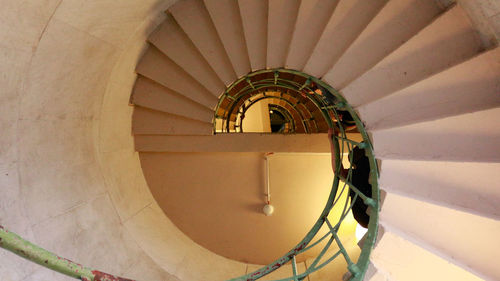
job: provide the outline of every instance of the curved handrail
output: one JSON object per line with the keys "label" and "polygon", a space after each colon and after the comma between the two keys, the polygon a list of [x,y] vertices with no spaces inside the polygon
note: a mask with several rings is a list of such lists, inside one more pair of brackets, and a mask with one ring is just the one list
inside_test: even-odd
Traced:
{"label": "curved handrail", "polygon": [[[292,273],[290,277],[278,280],[301,280],[310,274],[322,268],[341,254],[348,264],[347,268],[351,275],[350,280],[361,281],[369,265],[369,256],[375,243],[378,227],[379,195],[378,182],[378,169],[370,139],[358,115],[337,90],[320,80],[297,70],[283,69],[258,70],[239,79],[229,87],[221,97],[215,112],[218,112],[224,98],[228,96],[231,89],[237,84],[246,81],[249,85],[244,87],[231,97],[232,102],[227,113],[228,125],[231,115],[242,98],[252,91],[256,92],[265,88],[281,88],[308,93],[304,95],[311,100],[321,112],[327,123],[329,128],[333,129],[335,122],[340,131],[339,135],[332,135],[333,153],[335,157],[335,175],[328,200],[321,214],[314,225],[300,242],[288,252],[273,262],[257,270],[236,278],[231,279],[231,281],[249,280],[256,280],[270,273],[288,263],[292,264]],[[372,208],[367,234],[363,244],[361,253],[356,263],[350,258],[337,233],[343,220],[357,200],[362,200],[368,206]],[[355,145],[364,149],[370,165],[370,175],[369,182],[372,187],[372,196],[368,197],[352,184],[352,166],[350,166],[346,177],[341,177],[341,159],[340,155],[344,154],[345,146],[350,152]],[[318,245],[329,237],[328,241],[311,265],[302,273],[297,272],[296,256]],[[346,131],[340,120],[338,111],[348,112],[352,116],[357,128],[363,139],[362,143],[347,139]],[[347,195],[344,204],[342,213],[338,221],[333,224],[329,221],[328,216],[334,205],[339,204],[340,197],[347,189],[352,190],[355,194],[350,203]],[[302,85],[293,81],[282,81],[285,79],[279,77],[279,73],[287,73],[302,77],[306,82]],[[249,82],[249,78],[260,74],[274,72],[274,79],[267,78],[262,81],[255,81]],[[325,261],[320,262],[334,242],[340,249]],[[328,228],[328,232],[314,242],[313,240],[325,224]],[[315,93],[309,86],[313,83],[322,90],[322,95],[309,93]],[[343,185],[338,196],[339,185],[342,181]],[[350,154],[350,162],[353,163],[352,154]],[[296,89],[290,89],[291,84]],[[216,122],[214,117],[214,131]],[[229,125],[227,129],[229,133]]]}
{"label": "curved handrail", "polygon": [[135,281],[133,280],[119,277],[86,267],[80,264],[59,256],[40,247],[24,239],[0,225],[0,247],[10,251],[17,255],[50,269],[74,278],[84,281]]}
{"label": "curved handrail", "polygon": [[[214,127],[214,131],[216,134],[216,123],[218,118],[225,121],[223,128],[225,127],[226,132],[230,132],[229,123],[232,114],[237,108],[237,106],[246,95],[253,92],[256,94],[260,92],[260,90],[268,88],[278,88],[297,92],[297,97],[293,97],[299,100],[300,96],[299,92],[307,92],[306,98],[313,103],[316,108],[322,115],[326,122],[329,118],[328,109],[326,111],[324,102],[319,98],[317,94],[308,94],[311,92],[315,93],[310,87],[312,80],[307,75],[300,72],[291,70],[278,68],[279,69],[269,69],[259,70],[248,74],[242,77],[229,86],[224,93],[220,96],[219,101],[215,109]],[[295,81],[285,79],[279,76],[280,73],[287,73],[305,77],[305,84],[300,84]],[[229,104],[230,110],[226,110],[226,114],[223,116],[218,115],[219,110],[226,99],[233,101]],[[268,78],[257,81],[250,80],[257,75],[265,74],[267,73],[274,73],[274,78]],[[234,88],[243,83],[247,84],[240,89],[233,95],[230,94]]]}

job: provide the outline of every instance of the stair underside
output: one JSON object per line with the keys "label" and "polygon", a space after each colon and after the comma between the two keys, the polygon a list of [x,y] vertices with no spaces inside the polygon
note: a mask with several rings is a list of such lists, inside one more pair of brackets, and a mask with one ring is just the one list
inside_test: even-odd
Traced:
{"label": "stair underside", "polygon": [[[187,0],[178,2],[169,9],[166,20],[149,38],[151,46],[137,66],[139,77],[131,101],[135,106],[132,129],[135,137],[137,151],[146,153],[211,152],[292,152],[329,153],[329,145],[325,134],[270,135],[258,134],[213,134],[215,107],[226,86],[252,70],[283,67],[299,70],[320,78],[339,90],[360,115],[371,135],[377,158],[382,160],[380,186],[387,194],[382,211],[382,221],[390,228],[401,232],[385,234],[375,251],[373,261],[377,271],[372,280],[422,280],[437,277],[424,271],[417,271],[419,266],[441,265],[443,276],[461,276],[465,280],[477,280],[475,276],[460,269],[456,264],[481,277],[499,278],[500,270],[491,265],[494,236],[500,235],[498,227],[498,195],[494,187],[497,177],[491,176],[500,160],[499,143],[500,95],[500,48],[485,50],[475,28],[459,4],[444,10],[435,1],[413,0],[338,0],[291,1],[279,0],[260,1],[244,0],[237,1]],[[430,228],[429,221],[442,226],[435,237],[424,231]],[[468,221],[474,229],[462,228],[451,221]],[[435,218],[417,211],[425,209],[443,216]],[[415,253],[414,257],[400,254],[397,249]],[[480,248],[482,255],[465,254]],[[391,263],[400,259],[409,266]],[[403,234],[414,239],[410,242],[402,238]],[[310,275],[310,281],[324,278]],[[404,270],[418,273],[409,276]]]}

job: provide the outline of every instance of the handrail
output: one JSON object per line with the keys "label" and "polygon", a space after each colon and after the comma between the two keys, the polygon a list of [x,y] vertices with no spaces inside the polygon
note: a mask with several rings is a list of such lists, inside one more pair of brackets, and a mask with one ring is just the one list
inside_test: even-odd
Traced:
{"label": "handrail", "polygon": [[[375,243],[378,227],[379,195],[378,182],[378,169],[370,139],[358,115],[338,91],[319,79],[298,71],[286,69],[270,69],[257,71],[242,77],[230,86],[221,97],[215,112],[218,112],[224,99],[229,96],[229,92],[239,83],[245,81],[248,85],[242,88],[234,95],[229,97],[231,101],[227,108],[227,114],[223,114],[227,119],[226,132],[229,132],[229,122],[232,113],[236,108],[242,98],[262,90],[268,88],[281,88],[295,91],[300,94],[301,92],[314,103],[317,109],[321,111],[322,115],[330,128],[339,127],[340,135],[332,135],[333,152],[335,156],[335,175],[328,200],[321,214],[314,225],[298,244],[281,257],[271,263],[245,275],[231,279],[230,281],[256,280],[272,272],[286,264],[291,264],[291,276],[278,281],[297,280],[302,280],[310,274],[322,268],[341,254],[347,263],[351,281],[362,281],[368,267],[370,253]],[[337,233],[343,221],[354,205],[357,200],[361,200],[368,206],[372,208],[367,232],[360,256],[356,263],[349,255]],[[370,168],[369,182],[372,187],[372,196],[368,197],[352,184],[352,165],[348,166],[346,178],[341,176],[341,155],[351,151],[355,146],[364,149],[365,153],[369,160]],[[313,261],[304,272],[297,272],[296,257],[325,241],[326,238],[327,242]],[[346,130],[339,118],[338,110],[350,113],[363,140],[359,142],[347,138]],[[338,221],[333,223],[329,220],[328,216],[334,205],[343,203],[343,209]],[[293,74],[305,80],[304,84],[288,81],[280,76],[281,73]],[[252,81],[250,78],[262,73],[273,73],[274,78],[266,78],[261,81]],[[339,249],[324,261],[321,261],[333,244]],[[355,194],[349,202],[349,196],[345,196],[344,203],[339,200],[346,190],[352,190]],[[321,228],[326,225],[328,229],[327,233],[320,237],[316,238]],[[322,95],[316,94],[311,87],[313,82],[322,91]],[[214,130],[216,130],[216,118],[221,116],[215,116],[214,121]],[[353,162],[352,153],[349,153],[349,161]],[[343,187],[338,190],[341,182]]]}
{"label": "handrail", "polygon": [[[317,94],[309,94],[314,92],[310,86],[313,81],[312,77],[300,72],[291,70],[278,68],[279,69],[268,69],[256,71],[248,74],[242,77],[229,86],[221,96],[215,110],[216,115],[213,121],[214,123],[214,132],[217,133],[216,124],[218,119],[224,119],[223,128],[226,132],[230,132],[230,122],[231,116],[240,107],[236,106],[241,102],[242,98],[249,94],[256,95],[266,88],[277,88],[289,91],[295,92],[295,96],[294,99],[300,100],[301,96],[312,102],[316,108],[321,114],[325,120],[329,119],[328,114],[331,110],[327,108],[331,103],[325,104],[325,101],[319,98]],[[293,74],[299,76],[304,77],[305,83],[301,84],[297,82],[283,78],[278,75],[281,73]],[[229,109],[222,117],[218,113],[220,108],[225,100],[230,100]],[[257,81],[251,81],[251,78],[266,73],[273,73],[275,78],[267,78]],[[229,95],[235,87],[242,84],[245,85],[233,95]],[[301,95],[298,93],[308,93],[305,95]]]}
{"label": "handrail", "polygon": [[71,277],[79,279],[83,281],[134,281],[134,280],[122,278],[93,269],[89,268],[57,255],[33,244],[17,235],[17,234],[8,230],[0,225],[0,247],[10,251],[15,254],[43,266]]}

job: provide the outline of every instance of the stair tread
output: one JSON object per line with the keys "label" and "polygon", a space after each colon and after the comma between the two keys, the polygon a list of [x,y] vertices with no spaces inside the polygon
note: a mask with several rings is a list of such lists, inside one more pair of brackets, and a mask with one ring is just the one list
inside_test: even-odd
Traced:
{"label": "stair tread", "polygon": [[209,108],[213,108],[217,105],[218,99],[181,68],[172,61],[164,54],[154,46],[150,46],[136,67],[136,71],[140,74],[184,96]]}
{"label": "stair tread", "polygon": [[427,122],[372,132],[373,144],[377,158],[384,159],[404,159],[438,161],[490,162],[500,162],[500,150],[497,149],[500,142],[500,123],[498,122],[500,114],[500,108],[486,110]]}
{"label": "stair tread", "polygon": [[386,232],[377,246],[383,248],[383,241],[390,229],[396,229],[400,234],[418,241],[420,246],[428,249],[452,262],[462,265],[468,265],[469,269],[477,274],[495,279],[500,279],[500,269],[491,258],[495,256],[497,251],[500,247],[498,236],[500,232],[500,221],[487,218],[421,201],[391,193],[387,193],[380,215],[380,222],[385,227]]}
{"label": "stair tread", "polygon": [[441,11],[435,1],[417,0],[403,0],[399,1],[389,1],[343,54],[328,72],[321,78],[336,89],[342,89],[357,77],[365,72],[405,42],[430,23]]}
{"label": "stair tread", "polygon": [[235,72],[237,77],[240,77],[250,72],[250,64],[245,39],[242,32],[243,28],[242,22],[239,9],[238,2],[233,0],[204,0],[205,4],[214,24]]}
{"label": "stair tread", "polygon": [[277,68],[285,66],[286,57],[292,37],[300,5],[301,0],[269,0],[268,17],[267,40],[267,53],[266,66],[269,68]]}
{"label": "stair tread", "polygon": [[236,75],[214,25],[206,8],[202,0],[188,0],[184,1],[179,1],[168,9],[181,27],[221,79],[226,86],[236,80]]}
{"label": "stair tread", "polygon": [[[232,134],[219,134],[212,136],[136,136],[136,150],[140,151],[155,152],[253,152],[329,152],[330,148],[328,139],[326,134],[271,134],[249,133],[236,133]],[[252,146],[247,145],[252,142]]]}
{"label": "stair tread", "polygon": [[251,68],[253,71],[263,69],[266,67],[267,48],[267,32],[268,20],[267,16],[268,12],[268,5],[267,1],[243,0],[238,0],[242,20],[243,30],[246,41]]}
{"label": "stair tread", "polygon": [[500,80],[500,47],[484,53],[408,87],[382,99],[358,108],[361,117],[365,122],[368,129],[372,131],[391,128],[465,113],[500,106]]}
{"label": "stair tread", "polygon": [[500,163],[453,162],[439,161],[394,160],[390,159],[382,162],[379,184],[380,188],[389,192],[447,207],[458,209],[478,215],[500,220],[500,190],[496,187],[500,179]]}
{"label": "stair tread", "polygon": [[223,93],[225,86],[224,84],[200,53],[196,47],[178,25],[170,14],[167,14],[164,21],[151,35],[148,40],[153,44],[173,61],[193,77],[216,97]]}
{"label": "stair tread", "polygon": [[438,18],[369,70],[345,87],[342,91],[347,101],[354,107],[368,103],[386,96],[462,62],[478,54],[482,49],[482,43],[478,34],[466,14],[460,6],[456,5]]}
{"label": "stair tread", "polygon": [[213,124],[199,121],[154,110],[135,106],[132,121],[132,133],[136,135],[157,135],[155,134],[164,135],[213,135]]}
{"label": "stair tread", "polygon": [[371,281],[388,280],[422,281],[420,280],[450,280],[473,281],[484,280],[479,277],[446,260],[439,256],[394,233],[390,232],[386,232],[377,246],[373,251],[370,259],[373,264],[382,271],[387,272],[387,276],[379,276],[375,275],[376,279],[367,279]]}
{"label": "stair tread", "polygon": [[184,96],[172,91],[153,81],[144,77],[139,76],[135,84],[131,101],[134,104],[160,111],[188,118],[210,123],[214,115],[213,110],[207,108],[189,99]]}
{"label": "stair tread", "polygon": [[294,31],[292,37],[285,64],[287,68],[301,70],[303,69],[312,51],[319,39],[335,8],[340,0],[310,0],[301,2]]}
{"label": "stair tread", "polygon": [[305,72],[317,77],[321,77],[330,69],[343,53],[358,36],[373,18],[385,4],[389,0],[379,0],[367,1],[363,0],[351,1],[341,0],[336,7],[319,40],[313,50],[304,68]]}

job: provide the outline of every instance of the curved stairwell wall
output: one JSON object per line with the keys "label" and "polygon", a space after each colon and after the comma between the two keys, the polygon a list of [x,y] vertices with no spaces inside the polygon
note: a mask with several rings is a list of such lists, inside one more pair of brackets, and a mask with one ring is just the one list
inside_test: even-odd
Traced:
{"label": "curved stairwell wall", "polygon": [[[178,280],[173,273],[187,280],[194,280],[185,272],[198,262],[192,259],[185,260],[185,256],[210,258],[209,252],[195,245],[174,227],[168,225],[168,220],[155,206],[144,181],[137,156],[134,152],[130,132],[132,107],[127,106],[131,88],[135,79],[134,69],[145,43],[146,36],[164,19],[164,11],[173,1],[49,1],[1,2],[0,55],[1,67],[0,124],[1,137],[0,156],[0,223],[36,243],[63,256],[113,273],[143,280]],[[0,251],[0,280],[73,280],[27,261],[5,251]],[[148,231],[159,222],[174,248],[161,248],[161,244],[142,245],[138,243],[136,228]],[[167,267],[160,267],[145,251],[153,246],[169,254],[166,261]],[[151,243],[159,232],[138,235],[153,236]],[[244,274],[245,266],[233,275]]]}
{"label": "curved stairwell wall", "polygon": [[[0,18],[0,131],[0,223],[43,247],[76,261],[108,272],[142,280],[217,280],[243,274],[254,267],[220,257],[195,244],[175,227],[155,203],[145,182],[131,134],[132,107],[126,107],[135,78],[134,70],[145,47],[147,36],[166,18],[163,12],[175,1],[90,1],[47,0],[43,1],[1,1]],[[387,193],[381,215],[382,228],[379,242],[372,259],[372,280],[424,280],[436,275],[421,269],[431,265],[429,259],[436,260],[447,277],[466,269],[460,276],[468,280],[477,280],[469,271],[487,280],[499,279],[500,274],[493,261],[497,258],[499,225],[498,189],[486,187],[497,183],[499,130],[498,125],[499,57],[497,48],[483,53],[461,11],[456,7],[445,12],[424,1],[417,1],[427,16],[420,16],[412,1],[374,1],[359,14],[352,8],[364,1],[339,0],[336,8],[324,9],[333,13],[322,33],[317,30],[306,35],[319,42],[314,48],[307,44],[288,50],[289,54],[302,54],[310,58],[278,56],[266,57],[266,46],[260,40],[248,40],[249,66],[236,61],[239,49],[234,44],[226,65],[240,65],[234,73],[225,68],[213,68],[225,83],[229,83],[248,69],[288,65],[303,69],[339,88],[360,113],[371,130],[377,155],[382,161],[381,186]],[[290,26],[270,23],[270,32],[262,7],[251,1],[240,1],[240,5],[254,12],[243,16],[242,26],[248,39],[258,34],[272,39],[270,45],[279,49],[308,32],[302,25],[294,31]],[[72,280],[0,250],[0,277],[4,280]],[[294,21],[287,15],[296,13],[303,25],[311,8],[307,6],[289,5],[289,14],[278,12],[281,0],[271,4],[273,20]],[[454,34],[448,42],[440,42],[439,34]],[[391,262],[402,260],[401,247],[408,254],[404,264]],[[323,280],[330,277],[319,273],[310,280]],[[341,32],[335,28],[339,23],[351,27]],[[403,70],[410,64],[417,67],[415,73]],[[431,221],[421,214],[440,214]],[[443,175],[459,177],[449,181],[442,181]],[[367,89],[373,90],[373,96],[360,95]],[[344,44],[335,44],[335,38],[343,38]],[[435,59],[436,54],[450,57],[442,60]],[[422,51],[422,45],[431,48],[434,52]],[[323,15],[316,20],[324,22],[329,19]],[[485,16],[494,20],[498,13]],[[219,90],[222,85],[215,83],[212,87]],[[355,13],[360,21],[351,22]],[[446,196],[446,189],[457,196]],[[473,191],[475,184],[482,194]],[[391,30],[400,34],[391,37]],[[233,41],[221,41],[225,46]],[[471,44],[457,44],[463,40]],[[432,67],[421,67],[430,62]],[[385,110],[389,104],[394,110]]]}

